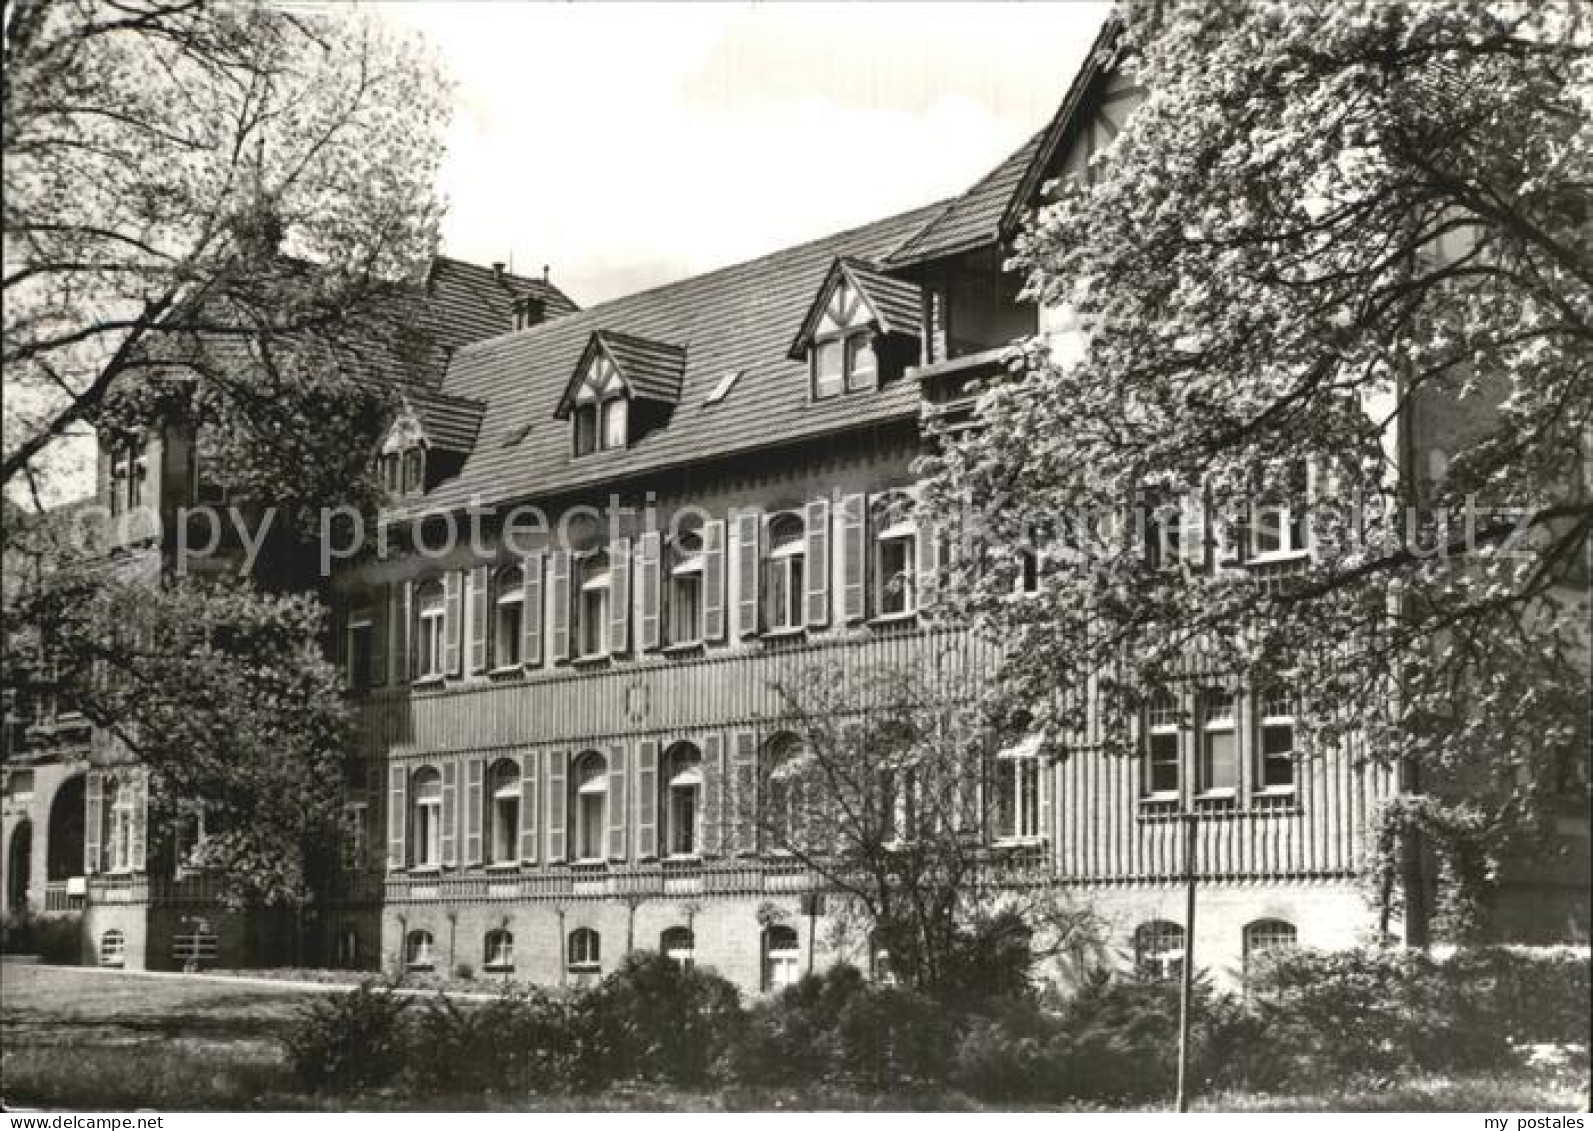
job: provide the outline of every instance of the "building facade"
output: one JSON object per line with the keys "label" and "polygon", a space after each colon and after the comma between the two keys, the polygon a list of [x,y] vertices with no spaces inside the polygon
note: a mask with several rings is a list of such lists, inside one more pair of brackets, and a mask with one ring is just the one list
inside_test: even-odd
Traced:
{"label": "building facade", "polygon": [[[849,674],[896,666],[970,686],[994,659],[970,634],[931,617],[939,548],[931,516],[917,513],[914,468],[929,420],[967,410],[969,381],[995,373],[1014,338],[1069,331],[1064,314],[1027,303],[1002,265],[1016,228],[1048,179],[1080,175],[1121,125],[1137,94],[1096,50],[1047,127],[960,197],[748,262],[586,309],[490,310],[461,290],[442,306],[463,330],[436,381],[406,388],[404,407],[377,453],[393,501],[383,527],[391,552],[352,557],[337,570],[334,648],[360,712],[363,772],[348,784],[341,898],[312,927],[323,962],[368,969],[474,973],[552,984],[591,981],[636,948],[658,949],[764,991],[839,959],[869,965],[867,945],[831,937],[818,880],[758,836],[771,770],[800,743],[779,691],[815,663]],[[1370,939],[1378,925],[1363,885],[1369,819],[1397,782],[1351,748],[1302,757],[1291,699],[1213,684],[1147,712],[1140,759],[1109,758],[1081,748],[1058,760],[1032,743],[992,752],[983,837],[1021,854],[1106,925],[1105,956],[1170,967],[1185,950],[1186,813],[1191,813],[1201,905],[1194,942],[1201,966],[1232,975],[1259,949],[1294,943],[1335,948]],[[137,771],[68,759],[8,777],[6,898],[20,843],[30,844],[32,875],[55,848],[21,829],[67,782],[82,781],[83,874],[22,885],[30,906],[83,914],[85,960],[156,968],[195,960],[237,965],[280,951],[282,925],[216,911],[204,879],[145,853]],[[141,488],[197,498],[198,480],[181,486],[182,452],[149,449],[142,471],[109,453],[101,492]],[[1586,931],[1586,837],[1552,897],[1582,889],[1581,908],[1532,928],[1541,939]],[[1286,526],[1248,567],[1263,572],[1310,553],[1308,534]]]}

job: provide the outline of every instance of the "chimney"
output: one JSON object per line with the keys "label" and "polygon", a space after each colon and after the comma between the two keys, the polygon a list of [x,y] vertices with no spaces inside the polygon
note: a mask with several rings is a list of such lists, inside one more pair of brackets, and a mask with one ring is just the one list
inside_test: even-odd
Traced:
{"label": "chimney", "polygon": [[549,280],[549,265],[543,264],[542,281],[546,284]]}
{"label": "chimney", "polygon": [[514,330],[526,329],[543,321],[546,314],[545,303],[542,299],[529,295],[523,295],[516,298],[512,305],[512,325]]}
{"label": "chimney", "polygon": [[496,261],[491,264],[495,278],[501,281],[503,277],[506,265],[505,261]]}

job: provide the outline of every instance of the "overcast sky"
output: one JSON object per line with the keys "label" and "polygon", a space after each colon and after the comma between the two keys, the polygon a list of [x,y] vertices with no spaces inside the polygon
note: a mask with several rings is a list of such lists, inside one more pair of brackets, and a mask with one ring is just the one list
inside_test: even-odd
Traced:
{"label": "overcast sky", "polygon": [[449,202],[444,252],[481,263],[511,259],[516,271],[531,275],[550,264],[553,281],[584,306],[919,206],[966,188],[1042,126],[1054,110],[1110,6],[1098,3],[569,5],[408,1],[383,6],[386,17],[423,31],[435,44],[458,89],[442,187]]}

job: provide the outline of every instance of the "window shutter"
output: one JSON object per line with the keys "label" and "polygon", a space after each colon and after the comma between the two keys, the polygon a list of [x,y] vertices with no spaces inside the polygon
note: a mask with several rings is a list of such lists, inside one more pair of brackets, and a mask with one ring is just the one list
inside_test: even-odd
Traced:
{"label": "window shutter", "polygon": [[542,756],[539,751],[524,755],[521,759],[520,854],[523,861],[532,862],[538,860],[539,806],[539,764]]}
{"label": "window shutter", "polygon": [[406,798],[406,771],[402,766],[392,765],[389,770],[388,838],[389,842],[387,866],[390,871],[404,869],[406,862],[405,834],[407,819]]}
{"label": "window shutter", "polygon": [[570,584],[571,557],[569,549],[557,549],[552,555],[552,658],[555,662],[568,661],[571,655],[570,618],[571,607]]}
{"label": "window shutter", "polygon": [[442,767],[441,810],[441,849],[443,866],[452,867],[458,864],[458,831],[457,822],[458,786],[458,765],[454,762],[446,762]]}
{"label": "window shutter", "polygon": [[566,853],[566,780],[568,754],[563,751],[548,752],[547,797],[547,846],[547,858],[549,862],[564,861]]}
{"label": "window shutter", "polygon": [[489,570],[487,566],[478,566],[470,573],[470,630],[471,634],[470,653],[470,669],[473,674],[487,670],[489,661],[488,647]]}
{"label": "window shutter", "polygon": [[630,539],[622,538],[617,540],[611,548],[610,556],[609,633],[609,651],[614,654],[623,654],[629,650],[629,640],[631,593],[630,581],[631,559],[631,544]]}
{"label": "window shutter", "polygon": [[413,681],[419,676],[418,649],[418,635],[416,621],[419,611],[416,604],[414,581],[405,581],[404,619],[406,627],[406,679]]}
{"label": "window shutter", "polygon": [[704,524],[702,533],[704,550],[703,615],[704,635],[707,640],[721,641],[725,635],[724,522],[712,521]]}
{"label": "window shutter", "polygon": [[454,677],[461,673],[463,624],[462,609],[462,593],[465,571],[451,570],[444,575],[443,673]]}
{"label": "window shutter", "polygon": [[915,607],[922,609],[930,609],[936,598],[939,579],[939,541],[936,531],[919,508],[917,516],[915,557],[917,569]]}
{"label": "window shutter", "polygon": [[388,636],[390,619],[389,608],[391,602],[390,587],[384,585],[378,590],[377,597],[372,604],[371,657],[371,682],[373,686],[384,686],[388,679]]}
{"label": "window shutter", "polygon": [[608,856],[614,860],[625,860],[627,848],[627,802],[626,747],[622,744],[613,744],[609,747],[608,786]]}
{"label": "window shutter", "polygon": [[140,773],[132,777],[128,783],[132,793],[132,811],[129,853],[129,863],[132,870],[141,873],[145,868],[145,853],[148,797],[147,778],[144,774]]}
{"label": "window shutter", "polygon": [[734,793],[734,851],[738,854],[750,854],[756,850],[756,734],[750,731],[739,731],[735,736],[733,789]]}
{"label": "window shutter", "polygon": [[847,495],[841,500],[840,533],[842,545],[842,607],[844,620],[848,622],[862,621],[865,616],[865,497],[861,494]]}
{"label": "window shutter", "polygon": [[722,734],[712,733],[704,737],[703,744],[704,809],[703,822],[703,854],[714,857],[720,853],[724,830],[723,802],[725,773],[723,764],[724,746]]}
{"label": "window shutter", "polygon": [[402,685],[410,681],[411,665],[409,643],[412,632],[410,618],[412,583],[407,581],[389,587],[390,609],[390,633],[392,678],[395,685]]}
{"label": "window shutter", "polygon": [[753,510],[737,513],[735,520],[735,560],[739,593],[736,608],[736,631],[740,637],[755,636],[759,631],[758,602],[759,546],[759,531],[762,516]]}
{"label": "window shutter", "polygon": [[659,742],[649,739],[639,743],[636,782],[637,842],[636,853],[637,859],[650,859],[659,855],[657,843],[658,769]]}
{"label": "window shutter", "polygon": [[1049,842],[1054,843],[1056,839],[1053,824],[1053,798],[1057,767],[1043,750],[1037,756],[1037,778],[1039,835]]}
{"label": "window shutter", "polygon": [[543,634],[544,590],[543,583],[544,555],[542,551],[535,551],[524,556],[522,563],[523,587],[522,622],[522,663],[527,666],[540,666],[543,661]]}
{"label": "window shutter", "polygon": [[484,764],[481,758],[472,758],[467,761],[463,809],[463,819],[465,843],[465,865],[479,865],[483,859],[482,830],[484,806]]}
{"label": "window shutter", "polygon": [[367,805],[366,826],[366,858],[360,865],[363,869],[378,870],[383,866],[384,848],[379,833],[382,827],[381,820],[384,809],[383,802],[384,798],[382,765],[374,758],[367,758],[365,765],[365,793]]}
{"label": "window shutter", "polygon": [[830,522],[829,503],[828,499],[817,499],[807,503],[805,519],[806,541],[804,568],[806,593],[805,620],[809,627],[822,627],[828,624],[830,612],[829,581],[830,553],[829,526]]}
{"label": "window shutter", "polygon": [[101,837],[103,825],[103,774],[98,771],[90,771],[87,776],[85,791],[86,801],[84,838],[84,871],[86,875],[98,874],[101,870]]}
{"label": "window shutter", "polygon": [[661,533],[654,531],[645,533],[640,537],[638,566],[639,574],[637,581],[640,593],[639,649],[644,650],[656,650],[660,645]]}

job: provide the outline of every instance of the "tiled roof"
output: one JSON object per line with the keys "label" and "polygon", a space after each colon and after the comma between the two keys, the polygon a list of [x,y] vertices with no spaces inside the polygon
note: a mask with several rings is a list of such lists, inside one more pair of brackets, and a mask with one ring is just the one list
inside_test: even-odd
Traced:
{"label": "tiled roof", "polygon": [[441,346],[452,348],[510,331],[513,326],[513,302],[517,297],[528,296],[543,303],[545,318],[550,319],[574,312],[580,308],[559,289],[545,280],[521,276],[439,255],[433,263],[427,278],[427,292],[437,308],[438,321],[436,330]]}
{"label": "tiled roof", "polygon": [[915,284],[885,275],[872,265],[854,257],[837,257],[819,288],[787,353],[788,357],[800,361],[816,333],[839,277],[846,277],[866,301],[876,317],[883,332],[919,336],[921,332],[921,291]]}
{"label": "tiled roof", "polygon": [[989,244],[997,240],[1001,218],[1016,188],[1040,147],[1045,131],[1040,131],[965,193],[951,202],[925,226],[891,253],[884,262],[887,268],[903,268]]}
{"label": "tiled roof", "polygon": [[440,392],[435,390],[412,389],[405,392],[404,399],[417,417],[428,442],[435,447],[466,454],[473,448],[478,435],[485,406],[481,402]]}
{"label": "tiled roof", "polygon": [[[878,259],[945,206],[937,204],[744,263],[619,299],[511,334],[460,348],[453,357],[443,389],[450,394],[487,403],[479,440],[460,473],[414,504],[413,511],[461,506],[473,499],[501,502],[602,483],[711,456],[724,455],[917,413],[917,389],[911,381],[893,381],[880,390],[814,402],[809,397],[807,366],[785,356],[786,347],[836,256]],[[612,331],[655,342],[669,343],[685,351],[680,398],[667,423],[626,448],[574,457],[567,423],[553,415],[577,362],[597,331]],[[708,394],[727,372],[743,370],[727,397],[708,405]]]}
{"label": "tiled roof", "polygon": [[686,351],[679,346],[647,339],[613,330],[601,330],[594,335],[621,373],[634,395],[671,404],[679,403],[683,377],[686,366]]}

